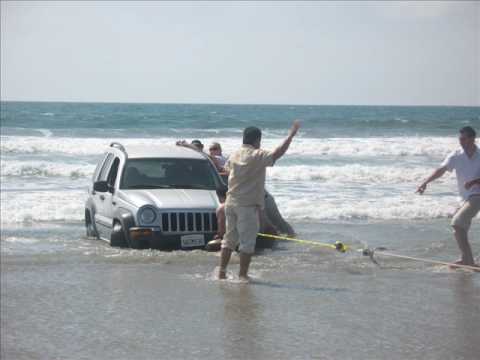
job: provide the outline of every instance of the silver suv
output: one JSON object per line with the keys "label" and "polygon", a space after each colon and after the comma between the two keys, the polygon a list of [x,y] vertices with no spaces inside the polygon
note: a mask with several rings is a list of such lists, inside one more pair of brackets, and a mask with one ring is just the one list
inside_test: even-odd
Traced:
{"label": "silver suv", "polygon": [[183,249],[203,248],[208,241],[212,240],[217,230],[217,222],[215,211],[219,204],[216,190],[225,191],[225,186],[214,165],[205,154],[179,146],[131,146],[125,147],[121,144],[114,142],[109,147],[95,170],[85,206],[85,221],[87,236],[100,238],[110,242],[111,246],[138,248]]}

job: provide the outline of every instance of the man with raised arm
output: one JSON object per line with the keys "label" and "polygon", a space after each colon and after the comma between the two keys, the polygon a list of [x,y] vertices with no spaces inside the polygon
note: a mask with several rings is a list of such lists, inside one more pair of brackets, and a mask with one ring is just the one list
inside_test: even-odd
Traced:
{"label": "man with raised arm", "polygon": [[422,195],[426,189],[427,184],[444,175],[446,171],[450,171],[455,170],[457,179],[459,192],[463,202],[462,206],[458,209],[453,218],[451,224],[454,230],[455,237],[461,252],[461,259],[456,262],[456,264],[463,265],[475,266],[473,257],[470,245],[468,241],[468,233],[472,220],[480,210],[480,151],[475,142],[476,135],[475,131],[472,127],[468,126],[460,129],[459,142],[462,148],[449,155],[438,169],[418,187],[417,192]]}
{"label": "man with raised arm", "polygon": [[290,129],[288,137],[272,152],[260,149],[261,141],[261,130],[255,127],[248,127],[243,131],[243,146],[230,156],[225,168],[229,173],[228,183],[229,187],[225,204],[226,232],[222,242],[220,265],[218,277],[222,279],[226,279],[226,269],[233,251],[239,244],[240,262],[239,279],[248,281],[248,271],[252,255],[254,253],[257,234],[259,227],[259,219],[258,214],[259,210],[264,208],[265,202],[265,185],[266,167],[274,165],[275,161],[284,155],[289,147],[300,126],[299,122],[295,121]]}

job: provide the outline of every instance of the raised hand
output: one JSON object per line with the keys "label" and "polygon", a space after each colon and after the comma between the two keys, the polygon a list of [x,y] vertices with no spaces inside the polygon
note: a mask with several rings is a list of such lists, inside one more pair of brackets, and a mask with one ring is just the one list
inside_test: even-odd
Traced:
{"label": "raised hand", "polygon": [[301,124],[299,120],[295,120],[292,125],[292,126],[290,130],[290,136],[295,136],[301,126]]}
{"label": "raised hand", "polygon": [[417,193],[421,195],[423,194],[427,187],[427,185],[428,184],[425,183],[421,184],[418,188],[416,192]]}

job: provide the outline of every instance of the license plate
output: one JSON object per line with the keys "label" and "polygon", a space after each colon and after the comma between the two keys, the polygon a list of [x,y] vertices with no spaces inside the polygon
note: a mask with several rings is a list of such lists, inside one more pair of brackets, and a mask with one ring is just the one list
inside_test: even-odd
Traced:
{"label": "license plate", "polygon": [[184,247],[191,247],[204,246],[205,244],[205,239],[203,234],[195,234],[191,235],[187,235],[181,236],[181,246]]}

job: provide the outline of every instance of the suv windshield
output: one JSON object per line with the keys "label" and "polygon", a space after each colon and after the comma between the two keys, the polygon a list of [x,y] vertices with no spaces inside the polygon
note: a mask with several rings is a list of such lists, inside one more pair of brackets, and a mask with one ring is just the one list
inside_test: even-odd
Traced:
{"label": "suv windshield", "polygon": [[219,182],[212,166],[207,160],[187,159],[157,158],[141,158],[137,159],[128,159],[125,165],[121,181],[120,188],[125,189],[143,189],[166,188],[215,190]]}

